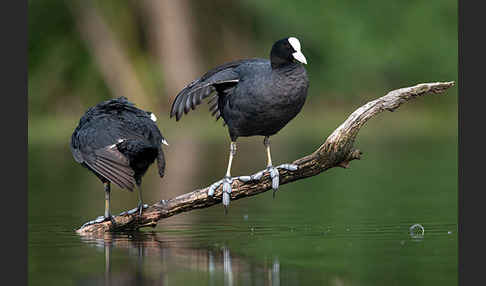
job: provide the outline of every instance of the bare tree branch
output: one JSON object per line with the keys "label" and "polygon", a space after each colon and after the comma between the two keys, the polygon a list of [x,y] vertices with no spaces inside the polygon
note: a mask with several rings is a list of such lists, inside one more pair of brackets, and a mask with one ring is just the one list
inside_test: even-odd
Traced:
{"label": "bare tree branch", "polygon": [[[375,100],[371,101],[359,108],[350,115],[347,120],[338,127],[315,152],[292,162],[298,165],[298,169],[294,171],[280,170],[280,185],[319,174],[333,167],[340,167],[347,168],[351,160],[360,159],[361,152],[353,147],[355,139],[360,129],[369,119],[385,110],[393,111],[405,102],[427,94],[439,94],[453,86],[455,82],[438,82],[434,83],[425,83],[392,91],[386,95]],[[99,223],[95,222],[87,223],[76,231],[81,234],[100,233],[111,231],[122,231],[133,230],[149,226],[155,227],[159,220],[184,212],[212,206],[221,203],[222,195],[222,185],[215,192],[213,197],[208,196],[208,187],[187,193],[168,200],[162,200],[145,209],[141,217],[137,214],[121,214],[115,217],[116,227],[109,221]],[[260,180],[245,182],[238,180],[234,180],[232,186],[231,201],[269,191],[272,187],[270,176],[266,173]]]}

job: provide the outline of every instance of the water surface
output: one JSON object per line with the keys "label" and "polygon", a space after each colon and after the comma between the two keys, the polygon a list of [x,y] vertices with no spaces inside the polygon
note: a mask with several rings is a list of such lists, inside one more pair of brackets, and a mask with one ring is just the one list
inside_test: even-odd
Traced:
{"label": "water surface", "polygon": [[[365,153],[362,160],[352,162],[349,169],[334,168],[317,176],[282,186],[273,200],[271,192],[231,202],[229,214],[225,216],[221,205],[175,216],[160,222],[157,227],[136,233],[85,237],[77,235],[74,229],[103,213],[103,188],[96,178],[74,162],[66,145],[29,145],[29,204],[28,261],[29,285],[306,285],[457,285],[457,146],[455,136],[435,137],[424,136],[413,140],[402,138],[389,138],[378,143],[365,137],[358,145]],[[218,179],[225,170],[226,146],[224,141],[219,144],[207,143],[198,157],[209,167],[198,169],[185,184],[193,188],[205,186]],[[239,150],[233,173],[237,175],[263,167],[264,156],[260,141],[253,143],[247,140]],[[319,143],[318,139],[301,138],[295,141],[275,144],[274,159],[277,163],[295,159],[306,154]],[[147,204],[173,196],[167,193],[169,182],[159,181],[152,166],[144,183],[144,193]],[[136,194],[114,189],[112,197],[113,212],[117,213],[136,206]],[[409,228],[418,222],[426,229],[422,238],[410,237]]]}

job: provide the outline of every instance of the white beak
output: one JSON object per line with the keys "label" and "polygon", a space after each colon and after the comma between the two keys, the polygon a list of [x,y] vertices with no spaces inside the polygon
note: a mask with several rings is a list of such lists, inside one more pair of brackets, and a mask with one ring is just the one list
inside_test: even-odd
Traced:
{"label": "white beak", "polygon": [[304,64],[307,64],[306,58],[305,57],[301,51],[297,51],[292,54],[293,58],[300,62]]}
{"label": "white beak", "polygon": [[162,139],[161,143],[167,146],[169,146],[168,142],[164,139]]}

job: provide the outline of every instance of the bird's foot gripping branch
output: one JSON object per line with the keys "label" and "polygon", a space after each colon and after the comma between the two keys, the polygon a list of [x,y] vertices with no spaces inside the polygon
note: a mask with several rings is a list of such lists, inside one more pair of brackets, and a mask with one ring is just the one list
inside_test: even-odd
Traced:
{"label": "bird's foot gripping branch", "polygon": [[[441,94],[449,88],[454,86],[454,82],[437,82],[433,83],[424,83],[409,87],[394,90],[383,96],[367,103],[356,110],[336,129],[316,151],[302,158],[296,160],[292,163],[298,166],[297,170],[287,169],[279,169],[279,180],[280,185],[319,174],[333,167],[340,167],[347,168],[351,160],[360,159],[361,151],[354,148],[354,141],[361,127],[372,117],[383,111],[394,111],[402,104],[418,97],[430,94]],[[109,231],[128,231],[150,226],[155,227],[159,220],[184,212],[212,206],[222,202],[223,187],[219,186],[214,192],[213,196],[208,195],[209,187],[195,190],[168,200],[162,200],[150,206],[140,215],[137,213],[123,213],[114,217],[115,225],[109,220],[84,225],[76,231],[80,234],[94,235]],[[272,189],[272,179],[269,172],[264,172],[259,180],[236,179],[232,181],[231,201],[259,194]]]}

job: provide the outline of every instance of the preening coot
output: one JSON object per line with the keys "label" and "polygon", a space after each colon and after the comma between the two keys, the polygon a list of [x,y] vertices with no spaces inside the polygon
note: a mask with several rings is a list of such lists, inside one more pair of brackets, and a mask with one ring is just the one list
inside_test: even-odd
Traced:
{"label": "preening coot", "polygon": [[[217,121],[221,116],[227,126],[231,140],[228,165],[225,177],[221,180],[211,185],[209,195],[213,194],[215,189],[223,183],[223,203],[226,208],[229,203],[232,179],[230,173],[232,161],[236,153],[236,139],[241,136],[264,136],[264,144],[267,154],[267,170],[270,174],[274,191],[278,189],[279,181],[278,167],[293,170],[297,169],[296,165],[285,164],[274,168],[271,159],[269,137],[275,134],[299,113],[305,102],[309,85],[308,77],[303,64],[307,63],[306,59],[302,53],[299,40],[294,37],[288,37],[275,42],[270,52],[270,60],[257,58],[240,60],[227,63],[210,70],[200,78],[193,81],[180,92],[173,102],[170,117],[175,116],[177,121],[192,108],[193,109],[212,93],[217,92],[209,101],[211,105],[210,110]],[[238,177],[243,180],[258,179],[262,176],[263,171],[251,176]]]}
{"label": "preening coot", "polygon": [[110,183],[114,183],[121,188],[131,190],[136,186],[138,190],[139,200],[138,208],[141,216],[143,208],[142,196],[140,187],[142,178],[150,165],[157,159],[159,176],[164,177],[165,163],[164,155],[161,144],[168,144],[155,123],[156,119],[154,114],[137,108],[124,97],[103,101],[90,109],[83,115],[71,138],[71,151],[75,160],[83,166],[90,170],[103,182],[105,191],[105,208],[104,219],[113,221],[110,211]]}

